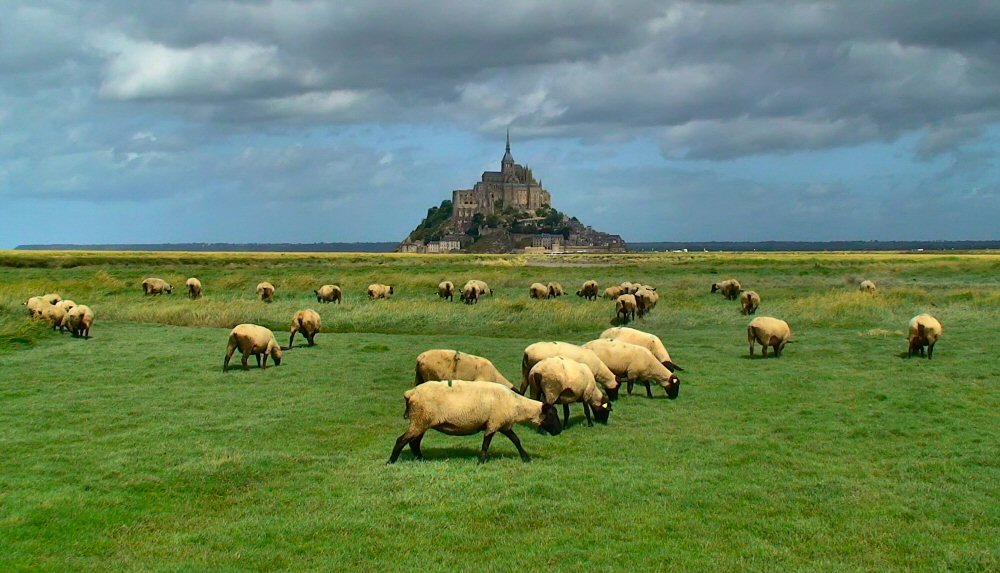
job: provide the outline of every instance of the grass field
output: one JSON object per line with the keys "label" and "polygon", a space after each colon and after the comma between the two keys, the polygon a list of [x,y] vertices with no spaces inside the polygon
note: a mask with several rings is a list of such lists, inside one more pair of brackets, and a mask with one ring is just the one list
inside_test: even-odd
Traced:
{"label": "grass field", "polygon": [[[450,570],[795,571],[1000,571],[1000,305],[1000,254],[691,254],[545,257],[487,256],[0,252],[0,571],[203,571]],[[605,286],[627,280],[656,284],[663,298],[654,312],[634,326],[660,335],[684,371],[679,399],[621,396],[607,426],[586,427],[576,406],[568,429],[554,438],[521,426],[516,430],[535,462],[523,465],[507,438],[496,437],[489,463],[476,465],[481,436],[453,437],[429,432],[422,445],[427,461],[414,462],[408,448],[395,466],[384,465],[396,437],[405,430],[402,393],[412,385],[414,357],[428,348],[454,348],[488,357],[511,379],[519,379],[521,351],[535,340],[588,341],[610,325],[614,311],[609,301],[587,302],[571,294],[558,300],[529,301],[528,284],[558,280],[570,292],[591,277]],[[221,371],[229,327],[244,321],[268,325],[286,345],[291,315],[306,306],[320,311],[325,327],[312,348],[299,336],[279,368]],[[710,283],[733,276],[763,296],[760,313],[788,320],[796,341],[780,359],[747,359],[746,324],[737,304],[709,294]],[[92,307],[98,316],[90,340],[72,339],[25,320],[24,299],[50,290]],[[920,311],[936,315],[945,327],[933,360],[906,359],[905,324]],[[443,279],[483,278],[498,291],[474,307],[437,300],[435,286]],[[146,276],[160,276],[176,286],[173,296],[143,297],[138,283]],[[317,305],[311,290],[329,282],[345,287],[344,305]],[[368,302],[363,288],[374,281],[393,284],[398,294],[390,301]],[[194,302],[180,294],[188,275],[203,280],[206,297]],[[276,303],[257,302],[252,288],[263,279],[277,285]],[[855,292],[861,278],[875,279],[881,291],[875,298]]]}

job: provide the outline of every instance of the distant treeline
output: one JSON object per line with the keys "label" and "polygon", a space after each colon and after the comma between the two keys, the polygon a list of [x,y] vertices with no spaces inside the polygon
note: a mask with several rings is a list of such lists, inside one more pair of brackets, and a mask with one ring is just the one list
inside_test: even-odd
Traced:
{"label": "distant treeline", "polygon": [[219,243],[179,243],[157,244],[107,244],[85,245],[66,244],[18,245],[14,250],[69,250],[92,251],[190,251],[213,252],[362,252],[371,253],[392,252],[398,247],[398,242],[358,242],[354,243],[245,243],[241,244]]}
{"label": "distant treeline", "polygon": [[670,251],[687,249],[689,251],[863,251],[909,251],[924,250],[928,251],[1000,249],[1000,240],[986,241],[942,241],[783,241],[737,242],[712,241],[704,242],[630,242],[629,249],[635,251]]}

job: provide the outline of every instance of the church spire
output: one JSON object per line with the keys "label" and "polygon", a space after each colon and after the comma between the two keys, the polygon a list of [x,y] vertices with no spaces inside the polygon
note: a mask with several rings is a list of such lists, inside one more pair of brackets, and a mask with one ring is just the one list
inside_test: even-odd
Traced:
{"label": "church spire", "polygon": [[510,154],[510,143],[509,128],[508,126],[506,133],[506,153]]}
{"label": "church spire", "polygon": [[508,167],[512,170],[515,163],[510,151],[510,147],[509,126],[507,130],[507,135],[505,153],[502,160],[501,166],[503,172],[506,172]]}

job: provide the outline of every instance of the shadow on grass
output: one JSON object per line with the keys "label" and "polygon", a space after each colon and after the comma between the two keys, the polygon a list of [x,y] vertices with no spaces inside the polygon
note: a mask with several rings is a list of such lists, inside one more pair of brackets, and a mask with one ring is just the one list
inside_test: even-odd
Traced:
{"label": "shadow on grass", "polygon": [[[449,447],[428,447],[426,442],[421,444],[421,449],[424,456],[422,460],[416,460],[408,446],[403,450],[396,464],[405,462],[418,463],[433,463],[444,462],[455,459],[469,460],[474,464],[478,463],[480,450],[476,448]],[[497,461],[509,460],[522,461],[516,451],[510,452],[494,452],[495,443],[485,464]],[[538,459],[535,454],[528,450],[533,459]],[[387,449],[387,454],[391,452],[391,447]]]}

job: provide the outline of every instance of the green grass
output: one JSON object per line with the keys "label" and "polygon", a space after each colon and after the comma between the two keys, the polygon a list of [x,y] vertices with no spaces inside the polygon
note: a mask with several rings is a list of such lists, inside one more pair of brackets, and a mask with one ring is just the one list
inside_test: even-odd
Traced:
{"label": "green grass", "polygon": [[[556,267],[547,258],[370,255],[0,254],[0,571],[152,570],[157,571],[492,570],[552,569],[625,570],[994,571],[1000,569],[1000,390],[1000,365],[993,342],[1000,336],[1000,255],[753,255],[695,254],[559,258]],[[586,428],[576,406],[568,429],[556,438],[517,428],[534,464],[523,464],[505,437],[495,438],[490,463],[475,464],[482,435],[460,438],[430,432],[422,445],[428,461],[414,462],[407,448],[396,466],[384,466],[395,438],[405,430],[402,393],[412,385],[414,357],[430,347],[454,348],[491,358],[508,377],[517,379],[522,349],[538,339],[590,340],[612,323],[612,303],[568,297],[549,301],[527,300],[530,282],[556,280],[573,292],[589,277],[605,285],[627,279],[658,284],[662,303],[638,327],[659,334],[685,371],[679,399],[622,396],[607,427]],[[292,313],[308,305],[322,313],[325,330],[311,349],[300,338],[278,369],[221,372],[228,327],[246,321],[270,325],[284,345]],[[797,340],[780,359],[749,359],[739,304],[708,293],[710,282],[731,276],[762,294],[761,314],[787,319]],[[93,307],[97,315],[92,340],[75,340],[24,320],[23,299],[49,290]],[[932,361],[904,358],[906,321],[923,310],[941,318],[945,332]],[[491,282],[498,294],[472,307],[437,300],[433,287],[445,277],[459,283],[474,276]],[[143,298],[138,283],[149,275],[162,276],[178,288],[172,297]],[[317,305],[310,291],[328,281],[345,287],[344,305]],[[362,292],[374,280],[397,285],[394,300],[370,303]],[[192,274],[205,283],[206,300],[188,301],[178,291]],[[269,305],[254,300],[253,286],[266,278],[278,287],[278,301]],[[875,298],[854,292],[860,278],[874,278],[881,290]]]}

